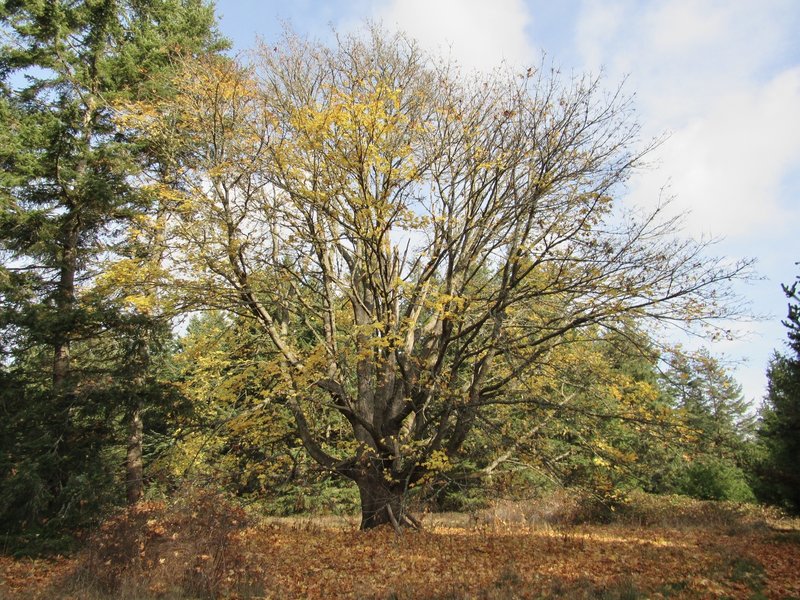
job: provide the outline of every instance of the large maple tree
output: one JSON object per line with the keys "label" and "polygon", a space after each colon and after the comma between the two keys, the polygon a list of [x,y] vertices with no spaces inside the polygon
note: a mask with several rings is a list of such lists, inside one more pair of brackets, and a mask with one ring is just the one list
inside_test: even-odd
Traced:
{"label": "large maple tree", "polygon": [[[554,348],[580,337],[581,330],[615,326],[625,319],[699,325],[735,312],[725,283],[746,273],[747,265],[708,258],[707,245],[675,237],[676,222],[664,217],[661,205],[651,212],[624,209],[620,202],[625,182],[650,148],[638,148],[639,132],[629,100],[620,93],[608,93],[600,80],[589,77],[566,78],[547,68],[483,77],[462,75],[456,67],[431,60],[410,39],[375,28],[322,46],[289,34],[280,45],[261,48],[252,67],[219,60],[187,64],[180,78],[182,94],[168,102],[127,105],[125,120],[161,147],[162,167],[153,185],[171,216],[151,225],[165,242],[164,284],[184,297],[191,292],[199,305],[225,308],[251,317],[264,333],[270,359],[262,367],[276,382],[267,401],[284,403],[293,413],[297,433],[309,454],[324,467],[353,480],[360,490],[363,527],[414,522],[406,509],[406,492],[433,470],[444,467],[458,453],[487,405],[526,398],[525,380],[549,361]],[[328,439],[314,416],[321,411],[337,415],[351,430],[347,439]]]}

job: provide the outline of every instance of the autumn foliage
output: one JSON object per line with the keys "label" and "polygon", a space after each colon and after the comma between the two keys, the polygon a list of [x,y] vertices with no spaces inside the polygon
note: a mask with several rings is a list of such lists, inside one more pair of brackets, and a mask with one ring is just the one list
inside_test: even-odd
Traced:
{"label": "autumn foliage", "polygon": [[[407,509],[409,490],[449,467],[492,418],[512,404],[528,414],[552,398],[538,393],[542,378],[569,394],[586,381],[568,377],[562,358],[569,348],[619,331],[631,322],[651,327],[676,322],[699,331],[740,313],[729,283],[748,274],[749,262],[709,258],[709,243],[676,237],[679,223],[664,216],[662,205],[647,212],[624,206],[619,195],[652,146],[641,143],[631,103],[620,90],[608,94],[601,80],[590,76],[567,78],[546,66],[474,80],[426,55],[409,37],[368,26],[327,46],[289,33],[278,45],[260,47],[250,65],[216,57],[186,62],[175,84],[181,93],[165,100],[120,104],[117,123],[149,144],[154,167],[141,175],[156,208],[138,223],[133,235],[160,249],[157,266],[147,256],[109,268],[108,288],[147,288],[154,306],[225,310],[261,334],[259,373],[271,381],[263,403],[285,408],[306,453],[323,469],[355,483],[359,490],[363,527],[413,524]],[[645,385],[634,404],[655,400]]]}
{"label": "autumn foliage", "polygon": [[[751,261],[712,257],[712,241],[686,239],[657,198],[649,209],[629,205],[625,187],[658,142],[642,140],[631,97],[593,76],[568,76],[546,64],[473,76],[424,52],[414,40],[371,24],[324,44],[287,32],[278,43],[260,46],[247,61],[226,56],[207,0],[16,0],[0,4],[0,415],[0,538],[3,552],[23,557],[74,549],[71,558],[1,560],[0,596],[15,598],[473,598],[693,596],[798,596],[796,533],[774,532],[776,516],[749,505],[702,502],[665,494],[754,502],[757,496],[793,505],[775,478],[792,482],[793,361],[774,363],[760,449],[741,389],[705,349],[692,356],[666,343],[663,328],[671,325],[716,339],[731,334],[719,325],[744,314],[734,283],[750,276]],[[771,455],[770,477],[777,496],[757,490],[758,452]],[[797,306],[788,313],[795,342]],[[306,520],[276,518],[304,512]]]}
{"label": "autumn foliage", "polygon": [[76,559],[0,561],[4,582],[0,590],[8,598],[59,598],[102,600],[113,598],[337,598],[402,599],[623,598],[792,597],[800,593],[800,582],[795,567],[800,557],[798,524],[769,511],[739,504],[695,501],[684,498],[635,495],[619,505],[611,524],[592,523],[591,503],[565,493],[535,501],[497,504],[475,514],[429,514],[423,531],[397,534],[388,526],[365,533],[356,530],[357,519],[254,519],[221,497],[191,490],[175,503],[147,502],[109,519]]}

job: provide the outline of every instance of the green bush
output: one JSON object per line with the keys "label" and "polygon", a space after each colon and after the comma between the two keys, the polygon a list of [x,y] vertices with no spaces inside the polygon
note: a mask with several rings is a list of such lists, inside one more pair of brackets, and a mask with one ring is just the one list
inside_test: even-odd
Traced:
{"label": "green bush", "polygon": [[341,514],[352,514],[358,511],[359,505],[359,496],[357,487],[349,481],[340,478],[328,477],[317,481],[310,481],[294,482],[273,490],[274,494],[262,500],[261,505],[267,514],[274,516],[287,516],[307,514],[322,514],[326,513]]}
{"label": "green bush", "polygon": [[724,500],[736,502],[755,502],[754,494],[748,483],[744,472],[732,462],[723,459],[707,457],[696,460],[689,464],[678,477],[676,492],[695,498],[703,500]]}
{"label": "green bush", "polygon": [[95,524],[111,508],[124,500],[120,478],[121,448],[115,437],[115,423],[105,410],[106,399],[88,395],[71,397],[68,402],[45,391],[13,385],[3,388],[4,381],[0,376],[0,410],[4,418],[0,420],[0,505],[0,535],[3,541],[2,551],[17,555],[37,555],[67,551],[75,540],[75,534]]}

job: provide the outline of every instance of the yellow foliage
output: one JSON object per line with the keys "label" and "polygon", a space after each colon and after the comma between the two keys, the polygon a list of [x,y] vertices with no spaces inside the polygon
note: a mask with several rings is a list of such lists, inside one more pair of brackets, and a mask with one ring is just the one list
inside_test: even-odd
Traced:
{"label": "yellow foliage", "polygon": [[432,473],[437,473],[447,471],[451,466],[451,461],[447,453],[442,450],[437,450],[432,452],[424,464],[425,468]]}

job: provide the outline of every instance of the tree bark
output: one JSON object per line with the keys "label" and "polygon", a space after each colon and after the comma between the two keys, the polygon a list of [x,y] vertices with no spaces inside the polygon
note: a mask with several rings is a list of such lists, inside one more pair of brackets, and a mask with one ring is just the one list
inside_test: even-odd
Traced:
{"label": "tree bark", "polygon": [[141,415],[141,407],[138,403],[133,409],[129,416],[126,463],[126,492],[128,504],[131,505],[135,504],[142,498],[143,492],[143,452],[142,448],[143,430],[143,423]]}
{"label": "tree bark", "polygon": [[[356,480],[359,491],[361,503],[361,519],[360,530],[366,530],[387,524],[392,525],[392,517],[401,525],[409,521],[405,514],[405,510],[403,501],[404,493],[401,485],[388,482],[380,474],[370,473],[364,477]],[[391,506],[391,513],[387,508]]]}
{"label": "tree bark", "polygon": [[59,392],[65,390],[65,383],[68,379],[70,370],[70,344],[67,336],[59,336],[53,344],[53,373],[52,380],[54,389]]}
{"label": "tree bark", "polygon": [[63,393],[70,374],[70,340],[73,326],[71,322],[76,303],[75,288],[75,281],[77,269],[77,248],[79,232],[75,216],[71,215],[64,227],[60,259],[60,266],[55,298],[58,321],[55,338],[53,342],[53,370],[52,379],[54,388],[58,393]]}

